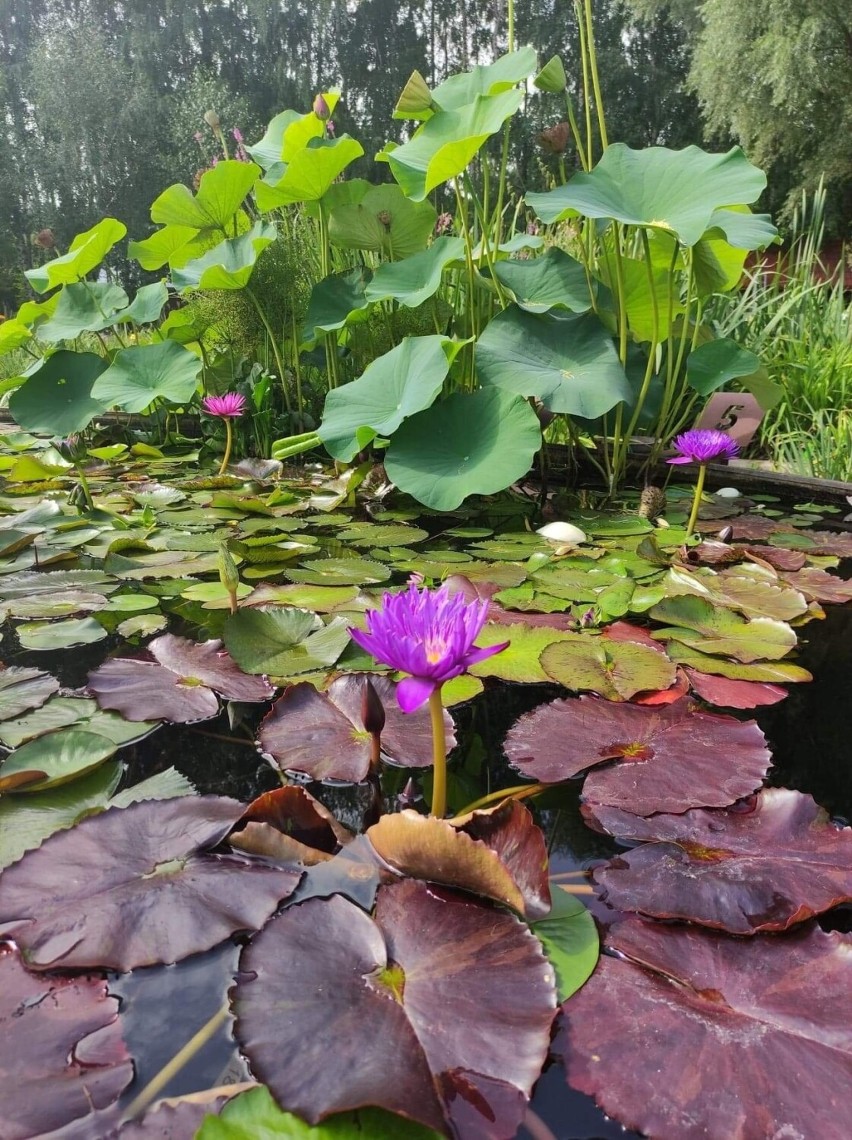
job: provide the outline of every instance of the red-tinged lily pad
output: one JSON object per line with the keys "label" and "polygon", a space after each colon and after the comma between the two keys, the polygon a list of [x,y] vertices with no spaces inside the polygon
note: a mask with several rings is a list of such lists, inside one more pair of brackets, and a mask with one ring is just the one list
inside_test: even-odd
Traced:
{"label": "red-tinged lily pad", "polygon": [[264,793],[249,804],[237,826],[241,829],[229,835],[229,844],[235,849],[272,858],[282,862],[296,862],[309,865],[328,860],[353,838],[352,833],[342,826],[327,809],[304,788],[292,785]]}
{"label": "red-tinged lily pad", "polygon": [[799,533],[792,525],[780,523],[776,520],[757,514],[745,514],[736,518],[702,522],[701,531],[708,533],[716,533],[729,525],[732,530],[732,538],[736,543],[742,540],[751,541],[762,541],[779,532]]}
{"label": "red-tinged lily pad", "polygon": [[300,874],[251,861],[238,855],[212,853],[242,815],[245,805],[225,797],[185,797],[163,801],[146,801],[85,819],[71,830],[58,833],[0,874],[0,935],[12,937],[21,948],[28,966],[35,969],[104,967],[124,971],[155,963],[170,963],[215,946],[238,930],[257,930],[297,885]]}
{"label": "red-tinged lily pad", "polygon": [[728,678],[705,673],[687,666],[685,671],[692,689],[697,695],[710,704],[723,707],[746,709],[775,704],[787,697],[787,690],[779,685],[768,683]]}
{"label": "red-tinged lily pad", "polygon": [[767,563],[777,570],[784,571],[795,571],[803,568],[807,556],[803,552],[761,545],[738,544],[734,545],[713,541],[705,541],[685,550],[686,562],[715,566],[731,564],[746,559],[750,556]]}
{"label": "red-tinged lily pad", "polygon": [[453,822],[423,816],[409,810],[385,816],[368,830],[367,836],[379,856],[398,872],[408,877],[430,881],[465,890],[503,903],[533,922],[550,913],[551,901],[548,878],[548,857],[543,835],[524,806],[513,800],[490,811],[478,811]]}
{"label": "red-tinged lily pad", "polygon": [[608,807],[594,809],[595,821],[609,833],[642,844],[593,871],[593,879],[604,891],[603,900],[611,906],[660,918],[686,920],[742,935],[782,930],[852,899],[852,828],[838,828],[810,796],[787,789],[766,789],[754,798],[749,810],[692,810],[680,815],[658,815],[646,820]]}
{"label": "red-tinged lily pad", "polygon": [[20,1140],[48,1133],[72,1121],[87,1117],[114,1102],[133,1077],[133,1065],[122,1037],[117,998],[109,996],[106,983],[102,979],[37,977],[26,970],[12,947],[0,946],[0,1135],[6,1140]]}
{"label": "red-tinged lily pad", "polygon": [[612,701],[627,700],[640,692],[656,691],[669,688],[675,681],[676,668],[667,656],[644,645],[629,641],[610,640],[585,634],[566,634],[562,640],[546,648],[540,655],[541,665],[550,677],[569,689],[593,691]]}
{"label": "red-tinged lily pad", "polygon": [[270,698],[275,690],[264,677],[248,675],[242,672],[218,640],[197,643],[166,633],[149,643],[143,656],[132,658],[111,658],[88,676],[88,687],[101,708],[114,709],[130,720],[164,720],[177,723],[185,723],[217,716],[219,709],[217,693],[226,699],[244,702],[259,702]]}
{"label": "red-tinged lily pad", "polygon": [[[395,694],[396,684],[388,678],[379,674],[353,673],[340,676],[321,694],[308,681],[289,686],[264,719],[257,738],[262,752],[281,769],[302,772],[317,780],[333,779],[356,783],[365,780],[370,770],[372,738],[363,726],[362,703],[366,682],[370,681],[385,709],[385,726],[381,735],[381,748],[384,759],[408,767],[428,767],[433,761],[430,713],[427,705],[413,713],[405,714],[400,710]],[[455,746],[453,723],[449,714],[444,711],[444,727],[447,749]]]}
{"label": "red-tinged lily pad", "polygon": [[507,733],[504,749],[510,762],[527,776],[546,783],[561,781],[592,767],[586,778],[583,795],[587,802],[623,808],[643,817],[656,812],[683,812],[697,806],[727,806],[758,789],[771,763],[762,732],[754,721],[741,722],[732,717],[696,711],[687,699],[668,706],[648,707],[583,697],[552,702],[522,716]]}
{"label": "red-tinged lily pad", "polygon": [[676,641],[672,641],[667,644],[667,654],[677,663],[691,666],[704,673],[725,677],[737,680],[782,684],[808,682],[813,680],[812,674],[800,666],[784,661],[763,661],[750,664],[745,664],[698,651]]}
{"label": "red-tinged lily pad", "polygon": [[[529,928],[507,913],[411,880],[380,889],[374,919],[339,896],[291,907],[272,920],[243,952],[234,1000],[236,1036],[256,1076],[268,1086],[280,1105],[313,1123],[333,1113],[372,1104],[447,1133],[446,1115],[452,1111],[460,1140],[492,1135],[496,1112],[506,1108],[505,1083],[527,1097],[546,1057],[555,1002],[553,971]],[[444,1098],[460,1070],[478,1091],[479,1112],[461,1124]],[[504,1135],[513,1136],[520,1119],[514,1115]]]}
{"label": "red-tinged lily pad", "polygon": [[806,567],[795,573],[786,573],[781,576],[785,581],[803,594],[807,600],[823,603],[844,603],[852,600],[852,581],[846,580],[817,567]]}
{"label": "red-tinged lily pad", "polygon": [[813,1138],[843,1140],[848,1134],[848,1091],[852,1083],[852,987],[849,982],[852,935],[825,933],[814,923],[782,937],[764,935],[745,941],[695,928],[674,927],[632,919],[610,927],[606,946],[619,957],[604,956],[588,984],[566,1003],[567,1031],[556,1047],[564,1054],[569,1084],[594,1097],[607,1114],[649,1136],[686,1140]]}

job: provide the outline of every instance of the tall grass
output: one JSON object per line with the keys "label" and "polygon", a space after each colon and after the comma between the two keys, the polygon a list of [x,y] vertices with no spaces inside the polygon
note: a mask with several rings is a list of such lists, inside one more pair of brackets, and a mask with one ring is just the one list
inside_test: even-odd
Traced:
{"label": "tall grass", "polygon": [[793,219],[789,250],[773,265],[763,263],[747,273],[745,286],[737,296],[719,298],[712,314],[718,335],[729,336],[761,356],[770,376],[783,390],[782,400],[764,416],[757,443],[760,452],[785,470],[825,478],[852,481],[852,305],[844,295],[845,252],[836,266],[828,267],[820,259],[824,230],[825,191],[821,185],[810,197],[804,195]]}

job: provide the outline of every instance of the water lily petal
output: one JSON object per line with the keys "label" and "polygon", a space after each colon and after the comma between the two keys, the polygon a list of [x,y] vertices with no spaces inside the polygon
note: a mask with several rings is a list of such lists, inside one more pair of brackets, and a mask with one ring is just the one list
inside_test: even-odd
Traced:
{"label": "water lily petal", "polygon": [[427,701],[437,686],[437,682],[429,678],[419,677],[411,677],[403,680],[398,684],[396,694],[399,705],[403,712],[410,713],[415,711]]}

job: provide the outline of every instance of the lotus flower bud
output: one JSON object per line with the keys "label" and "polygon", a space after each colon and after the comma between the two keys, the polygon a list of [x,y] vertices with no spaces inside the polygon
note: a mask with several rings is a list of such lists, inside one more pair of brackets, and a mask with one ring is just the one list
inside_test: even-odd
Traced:
{"label": "lotus flower bud", "polygon": [[384,706],[369,676],[365,681],[362,691],[361,710],[361,715],[365,730],[373,736],[379,736],[384,729],[386,717]]}
{"label": "lotus flower bud", "polygon": [[315,116],[325,123],[329,120],[331,113],[329,106],[323,95],[320,93],[315,98],[312,109]]}
{"label": "lotus flower bud", "polygon": [[212,109],[205,112],[203,117],[208,126],[215,132],[219,132],[221,129],[221,124],[219,115]]}
{"label": "lotus flower bud", "polygon": [[548,541],[558,546],[573,546],[585,542],[587,538],[586,534],[579,528],[572,524],[560,521],[554,521],[540,528],[536,532]]}
{"label": "lotus flower bud", "polygon": [[52,249],[55,245],[55,236],[51,228],[44,228],[34,235],[33,242],[37,247],[47,250]]}
{"label": "lotus flower bud", "polygon": [[394,112],[394,117],[401,118],[410,117],[419,118],[434,107],[432,95],[425,80],[419,71],[415,70],[411,75],[397,102]]}
{"label": "lotus flower bud", "polygon": [[86,445],[82,437],[79,433],[74,433],[62,439],[56,443],[56,449],[59,453],[67,462],[75,464],[81,461],[87,455],[87,450]]}
{"label": "lotus flower bud", "polygon": [[240,583],[238,568],[226,544],[222,543],[218,546],[217,559],[218,571],[221,584],[228,593],[230,604],[230,610],[233,615],[237,610],[237,595]]}
{"label": "lotus flower bud", "polygon": [[729,543],[733,535],[733,526],[727,525],[720,530],[717,537],[718,541],[722,543]]}
{"label": "lotus flower bud", "polygon": [[539,142],[546,152],[557,155],[561,155],[565,153],[570,135],[570,123],[562,121],[539,133]]}

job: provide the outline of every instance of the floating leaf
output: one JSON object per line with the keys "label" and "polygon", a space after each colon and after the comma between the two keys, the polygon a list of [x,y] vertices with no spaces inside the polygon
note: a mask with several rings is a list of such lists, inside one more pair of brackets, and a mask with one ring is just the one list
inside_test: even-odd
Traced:
{"label": "floating leaf", "polygon": [[81,1120],[113,1103],[133,1079],[133,1064],[122,1037],[117,998],[110,996],[105,981],[91,978],[39,978],[27,971],[12,947],[0,946],[0,1120],[4,1140],[27,1140]]}
{"label": "floating leaf", "polygon": [[[402,713],[396,699],[396,686],[387,676],[353,673],[336,678],[323,694],[306,682],[289,687],[261,723],[258,738],[261,750],[282,769],[303,772],[318,780],[331,779],[359,782],[366,778],[370,770],[371,738],[364,728],[361,713],[362,696],[365,683],[370,680],[384,707],[386,720],[381,736],[382,754],[386,759],[406,767],[428,767],[433,761],[431,725],[428,707],[410,715]],[[447,749],[456,746],[451,717],[444,713],[444,727]]]}
{"label": "floating leaf", "polygon": [[169,963],[210,948],[239,930],[257,930],[296,886],[299,875],[232,855],[211,854],[209,850],[222,841],[243,813],[244,805],[224,797],[183,797],[171,800],[147,801],[85,819],[72,829],[55,835],[0,875],[0,932],[14,937],[31,969],[103,967],[123,971],[156,963]]}
{"label": "floating leaf", "polygon": [[584,799],[592,803],[624,808],[641,816],[663,811],[680,812],[696,806],[726,806],[759,788],[771,761],[763,734],[754,721],[740,722],[732,717],[695,711],[688,700],[652,707],[582,697],[551,702],[521,717],[508,732],[503,749],[511,764],[529,777],[544,782],[562,781],[592,767],[584,785]]}
{"label": "floating leaf", "polygon": [[[848,984],[850,935],[824,933],[815,924],[782,938],[763,935],[744,941],[690,927],[678,927],[628,920],[611,927],[606,944],[617,956],[604,956],[589,983],[565,1005],[569,1029],[562,1049],[571,1086],[594,1096],[606,1113],[647,1135],[692,1140],[709,1136],[731,1138],[758,1121],[756,1136],[839,1136],[842,1095],[852,1076],[852,991]],[[815,1074],[814,1081],[802,1082],[801,1073]]]}
{"label": "floating leaf", "polygon": [[773,660],[784,656],[797,645],[796,633],[783,622],[767,618],[748,620],[729,610],[716,607],[712,602],[702,597],[683,596],[665,598],[650,610],[650,615],[655,621],[672,623],[673,628],[655,631],[654,637],[661,640],[673,639],[701,652],[732,657],[744,663],[750,663],[763,659]]}
{"label": "floating leaf", "polygon": [[595,882],[604,889],[603,901],[619,910],[636,911],[655,917],[688,921],[745,936],[761,931],[780,931],[852,899],[852,828],[836,826],[810,796],[791,790],[774,788],[762,790],[748,807],[728,811],[695,809],[680,815],[657,815],[646,821],[618,809],[598,808],[593,811],[597,824],[620,839],[641,843],[592,872]]}
{"label": "floating leaf", "polygon": [[391,571],[385,564],[371,560],[355,557],[343,558],[309,559],[302,562],[303,570],[288,569],[284,572],[295,581],[319,585],[371,585],[387,581],[391,576]]}
{"label": "floating leaf", "polygon": [[843,603],[852,600],[852,583],[822,569],[808,566],[795,573],[785,573],[781,575],[784,581],[803,594],[807,600],[812,600],[822,603]]}
{"label": "floating leaf", "polygon": [[42,790],[65,782],[92,770],[114,754],[117,746],[106,737],[75,728],[67,728],[43,735],[17,749],[0,764],[0,792]]}
{"label": "floating leaf", "polygon": [[262,673],[278,677],[286,677],[333,665],[349,642],[348,624],[344,619],[336,618],[326,627],[314,613],[292,608],[257,607],[241,610],[227,619],[223,632],[225,644],[241,668],[252,674]]}
{"label": "floating leaf", "polygon": [[[437,1091],[442,1077],[479,1075],[479,1119],[494,1119],[487,1084],[513,1087],[522,1104],[539,1073],[547,1051],[554,1006],[553,977],[536,940],[515,917],[410,881],[379,889],[375,919],[339,896],[323,901],[312,899],[275,917],[243,953],[234,1000],[237,1039],[259,1078],[270,1088],[278,1103],[313,1123],[333,1112],[370,1103],[445,1132],[445,1111]],[[331,1051],[337,1062],[332,1066],[325,1063]]]}
{"label": "floating leaf", "polygon": [[475,812],[469,816],[451,822],[421,815],[410,810],[384,816],[366,832],[367,837],[381,858],[402,875],[464,890],[503,903],[532,922],[550,913],[551,901],[547,875],[547,853],[542,832],[535,826],[527,809],[513,800],[495,809]]}
{"label": "floating leaf", "polygon": [[541,317],[511,305],[489,323],[477,342],[476,355],[477,372],[481,382],[522,396],[539,398],[549,410],[595,420],[620,402],[631,400],[631,391],[611,336],[596,315],[559,316],[552,313]]}
{"label": "floating leaf", "polygon": [[786,683],[807,682],[813,680],[812,675],[802,667],[786,662],[761,662],[754,664],[743,664],[700,652],[676,641],[667,643],[666,651],[669,657],[677,663],[691,666],[702,672],[738,680],[765,683]]}
{"label": "floating leaf", "polygon": [[778,685],[760,682],[719,677],[687,667],[686,672],[691,688],[701,698],[711,704],[730,708],[747,709],[776,704],[787,696],[787,690]]}
{"label": "floating leaf", "polygon": [[487,647],[509,641],[508,647],[500,653],[470,667],[470,672],[477,676],[492,676],[507,681],[530,683],[551,681],[551,677],[545,672],[540,662],[541,654],[549,645],[567,638],[568,634],[549,626],[538,628],[520,624],[509,627],[489,622],[483,629],[476,641],[477,647]]}
{"label": "floating leaf", "polygon": [[34,650],[54,650],[95,643],[107,637],[107,630],[93,618],[87,618],[56,622],[42,622],[19,625],[16,631],[19,642],[22,647]]}
{"label": "floating leaf", "polygon": [[588,980],[596,966],[600,955],[599,938],[593,917],[580,900],[558,887],[552,894],[552,909],[548,915],[531,924],[531,928],[541,942],[556,974],[558,996],[560,1001],[564,1001],[574,993]]}
{"label": "floating leaf", "polygon": [[675,666],[667,657],[644,645],[626,642],[614,642],[581,634],[569,634],[542,652],[540,660],[543,669],[552,678],[569,689],[594,691],[610,700],[626,700],[641,692],[668,688],[675,682]]}
{"label": "floating leaf", "polygon": [[13,667],[0,669],[0,721],[5,721],[19,716],[28,710],[40,707],[59,689],[59,681],[49,674],[34,668]]}

